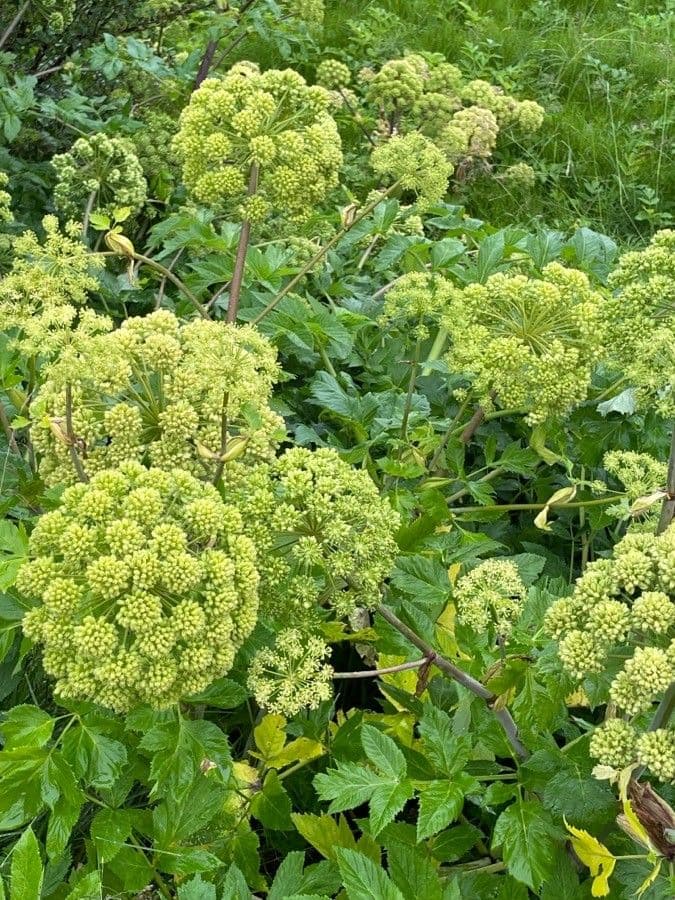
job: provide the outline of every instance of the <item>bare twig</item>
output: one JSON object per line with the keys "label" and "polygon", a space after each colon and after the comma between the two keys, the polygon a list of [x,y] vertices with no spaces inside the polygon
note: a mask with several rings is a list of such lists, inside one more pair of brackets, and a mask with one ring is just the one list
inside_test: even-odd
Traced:
{"label": "bare twig", "polygon": [[[246,256],[250,237],[251,227],[251,219],[245,219],[242,223],[230,291],[227,315],[227,322],[232,323],[236,322],[246,260]],[[247,196],[251,197],[256,193],[258,184],[259,166],[254,162],[251,166],[247,191]]]}
{"label": "bare twig", "polygon": [[73,405],[71,384],[68,382],[65,387],[65,415],[66,435],[70,457],[79,480],[86,484],[89,480],[77,450],[76,441],[77,439],[74,433],[72,418]]}
{"label": "bare twig", "polygon": [[30,0],[26,0],[19,9],[14,17],[0,37],[0,49],[3,47],[22,20],[30,5]]}
{"label": "bare twig", "polygon": [[194,90],[197,90],[207,77],[212,64],[218,44],[218,40],[211,40],[207,43],[194,83]]}
{"label": "bare twig", "polygon": [[389,609],[383,605],[379,605],[376,610],[383,618],[429,658],[431,656],[433,665],[475,695],[483,700],[499,722],[516,757],[522,760],[529,758],[529,753],[520,740],[517,727],[508,709],[504,707],[499,709],[496,705],[497,696],[487,689],[484,685],[443,657],[437,654],[433,647],[406,625]]}
{"label": "bare twig", "polygon": [[[154,307],[156,310],[160,308],[163,300],[167,278],[165,275],[161,281]],[[186,247],[180,247],[169,264],[168,271],[172,271],[174,267],[180,258]]]}
{"label": "bare twig", "polygon": [[668,467],[667,481],[666,486],[667,496],[663,501],[660,517],[656,534],[660,534],[667,529],[675,517],[675,422],[673,427]]}
{"label": "bare twig", "polygon": [[89,227],[90,218],[98,193],[98,188],[94,188],[90,193],[88,197],[84,212],[82,224],[82,241],[86,243],[88,229]]}
{"label": "bare twig", "polygon": [[417,660],[378,669],[374,669],[349,672],[334,672],[332,677],[336,680],[375,678],[384,675],[420,668],[432,661],[430,657],[425,656]]}

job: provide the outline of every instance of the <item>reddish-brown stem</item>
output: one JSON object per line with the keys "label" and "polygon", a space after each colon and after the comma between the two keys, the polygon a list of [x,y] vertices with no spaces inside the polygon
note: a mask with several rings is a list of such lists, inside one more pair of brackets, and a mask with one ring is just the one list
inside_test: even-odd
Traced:
{"label": "reddish-brown stem", "polygon": [[475,433],[482,423],[485,417],[485,413],[482,407],[478,406],[472,417],[467,424],[461,434],[459,440],[463,443],[469,443]]}
{"label": "reddish-brown stem", "polygon": [[[245,219],[242,224],[236,256],[232,280],[230,288],[230,294],[227,315],[227,323],[235,323],[237,316],[239,303],[251,228],[251,223],[249,219]],[[256,193],[258,184],[259,166],[254,162],[251,166],[247,192],[247,196],[251,197]]]}
{"label": "reddish-brown stem", "polygon": [[498,697],[477,680],[445,658],[437,654],[434,648],[403,622],[387,607],[379,604],[377,611],[384,619],[405,637],[415,646],[424,653],[426,658],[431,658],[432,664],[448,676],[485,702],[501,726],[516,757],[523,760],[529,758],[529,753],[520,740],[517,727],[508,709],[496,705]]}

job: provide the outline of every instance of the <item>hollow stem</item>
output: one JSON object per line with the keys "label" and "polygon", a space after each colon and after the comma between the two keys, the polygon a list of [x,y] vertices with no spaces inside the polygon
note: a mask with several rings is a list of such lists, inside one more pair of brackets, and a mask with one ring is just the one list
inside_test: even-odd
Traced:
{"label": "hollow stem", "polygon": [[487,506],[470,506],[453,508],[449,509],[449,513],[456,513],[485,511],[486,509],[504,511],[529,510],[541,510],[548,506],[551,508],[568,508],[577,509],[583,507],[590,507],[604,505],[615,502],[625,496],[624,494],[617,494],[610,497],[606,497],[582,501],[575,501],[556,504],[546,503],[498,504]]}
{"label": "hollow stem", "polygon": [[347,224],[337,231],[333,237],[323,246],[316,253],[253,320],[251,324],[256,325],[279,304],[286,295],[291,292],[306,274],[311,271],[318,262],[357,224],[370,214],[373,210],[399,187],[398,181],[393,184],[376,199],[370,203]]}
{"label": "hollow stem", "polygon": [[660,517],[657,529],[657,534],[660,534],[666,530],[675,517],[675,423],[674,421],[671,441],[666,488],[667,496],[663,501]]}
{"label": "hollow stem", "polygon": [[419,365],[421,349],[421,339],[418,338],[415,344],[411,366],[405,404],[402,419],[400,436],[402,441],[406,441],[408,424],[416,382]]}
{"label": "hollow stem", "polygon": [[73,405],[71,384],[68,382],[65,387],[65,413],[66,435],[70,457],[79,480],[86,484],[89,480],[77,450],[76,441],[76,437],[74,433],[72,419]]}
{"label": "hollow stem", "polygon": [[422,371],[422,375],[426,377],[430,374],[431,370],[430,363],[434,362],[439,359],[443,351],[448,335],[446,328],[440,327],[433,343]]}
{"label": "hollow stem", "polygon": [[[227,322],[232,324],[236,321],[245,267],[246,257],[251,231],[251,223],[249,219],[245,219],[242,223],[237,250],[232,280],[230,286],[230,292],[227,316]],[[252,163],[250,171],[247,192],[247,196],[251,197],[256,193],[258,185],[259,169],[258,164]]]}
{"label": "hollow stem", "polygon": [[496,707],[497,696],[487,689],[483,684],[443,657],[437,654],[434,648],[404,623],[389,609],[381,603],[377,608],[378,613],[390,624],[431,660],[432,664],[441,670],[445,674],[485,702],[501,726],[512,749],[516,758],[523,760],[529,758],[529,753],[520,740],[517,727],[508,709]]}

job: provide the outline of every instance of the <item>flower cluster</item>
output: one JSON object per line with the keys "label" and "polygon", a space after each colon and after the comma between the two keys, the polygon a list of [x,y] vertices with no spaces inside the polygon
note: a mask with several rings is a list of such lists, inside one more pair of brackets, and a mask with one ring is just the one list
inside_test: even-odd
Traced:
{"label": "flower cluster", "polygon": [[431,205],[441,200],[445,194],[449,180],[454,168],[437,145],[418,131],[403,136],[397,135],[374,149],[371,155],[371,164],[376,174],[400,182],[401,189],[418,194],[422,204]]}
{"label": "flower cluster", "polygon": [[478,633],[484,632],[489,629],[503,637],[509,634],[515,621],[520,614],[527,591],[514,561],[495,558],[484,561],[458,580],[453,594],[458,620]]}
{"label": "flower cluster", "polygon": [[87,137],[79,138],[67,153],[54,156],[52,162],[58,179],[53,193],[55,206],[65,215],[75,218],[82,218],[86,208],[109,214],[119,207],[130,207],[133,212],[139,212],[147,197],[147,185],[141,165],[131,143],[124,139],[99,133]]}
{"label": "flower cluster", "polygon": [[349,67],[341,61],[332,58],[328,58],[321,61],[316,70],[316,83],[330,90],[338,90],[347,87],[351,81],[351,73]]}
{"label": "flower cluster", "polygon": [[[28,357],[40,356],[48,357],[63,346],[77,340],[80,335],[88,335],[110,327],[108,320],[88,310],[78,311],[86,303],[89,294],[99,288],[98,272],[102,269],[100,259],[89,252],[80,239],[80,227],[70,222],[65,234],[60,231],[56,216],[46,216],[42,222],[46,237],[42,243],[34,232],[27,231],[12,240],[13,257],[11,270],[0,281],[0,329],[11,334],[12,344]],[[78,321],[80,327],[74,332],[73,327]]]}
{"label": "flower cluster", "polygon": [[333,668],[324,661],[330,655],[330,648],[318,637],[306,634],[295,628],[289,628],[278,632],[273,647],[263,648],[254,655],[249,671],[248,685],[260,707],[270,712],[292,717],[303,709],[317,709],[321,702],[331,699]]}
{"label": "flower cluster", "polygon": [[63,698],[91,700],[120,711],[145,703],[161,709],[201,690],[231,667],[236,651],[256,624],[258,603],[255,545],[243,533],[242,515],[234,505],[224,502],[217,489],[180,470],[147,469],[137,463],[123,463],[117,469],[97,473],[90,482],[65,489],[60,508],[41,517],[30,538],[30,560],[20,570],[16,586],[25,598],[36,604],[26,613],[22,626],[27,637],[42,644],[44,669],[56,678],[56,693]]}
{"label": "flower cluster", "polygon": [[448,358],[453,369],[465,372],[472,381],[482,404],[489,407],[495,399],[502,407],[518,409],[527,414],[527,421],[534,424],[553,416],[562,415],[585,398],[594,365],[603,351],[601,322],[603,295],[591,289],[587,275],[552,262],[544,268],[541,279],[520,275],[494,274],[483,284],[475,283],[455,292],[443,323],[454,342]]}
{"label": "flower cluster", "polygon": [[492,155],[500,129],[510,126],[526,133],[538,130],[543,122],[544,109],[534,101],[520,101],[481,79],[466,83],[460,70],[446,61],[442,55],[410,53],[401,58],[389,60],[378,70],[364,69],[360,75],[366,101],[376,107],[380,116],[378,134],[386,139],[395,134],[409,134],[418,131],[435,141],[453,165],[471,159],[486,160]]}
{"label": "flower cluster", "polygon": [[323,24],[325,12],[324,0],[284,0],[284,5],[289,15],[301,20],[310,28],[315,29],[320,28]]}
{"label": "flower cluster", "polygon": [[260,551],[261,595],[264,610],[274,617],[286,618],[292,610],[293,616],[311,619],[321,606],[331,606],[339,616],[349,615],[357,606],[373,607],[380,602],[381,584],[392,568],[397,552],[394,535],[400,520],[387,501],[381,498],[375,486],[365,471],[352,468],[331,449],[313,451],[294,447],[267,468],[261,466],[240,481],[237,487],[241,507],[247,509],[246,529]]}
{"label": "flower cluster", "polygon": [[4,172],[0,171],[0,224],[5,223],[13,222],[13,215],[11,209],[11,195],[3,189],[9,184],[9,176]]}
{"label": "flower cluster", "polygon": [[623,484],[630,500],[635,500],[663,487],[666,483],[667,471],[667,465],[648,454],[631,451],[614,450],[606,452],[603,458],[603,467]]}
{"label": "flower cluster", "polygon": [[26,5],[16,0],[11,0],[3,8],[7,21],[11,21],[15,14],[21,11],[25,31],[29,33],[33,41],[53,40],[54,36],[64,31],[72,22],[76,6],[76,0],[43,0],[38,4],[29,4],[27,9],[22,8]]}
{"label": "flower cluster", "polygon": [[607,765],[622,767],[638,759],[660,777],[675,770],[675,747],[672,734],[664,736],[652,731],[640,736],[639,720],[651,711],[675,679],[675,524],[658,536],[646,533],[628,534],[615,548],[613,558],[593,561],[577,581],[573,595],[554,602],[547,612],[545,623],[548,632],[559,642],[558,653],[564,668],[578,680],[603,673],[613,655],[624,661],[608,688],[607,697],[625,716],[638,719],[637,725],[618,719],[609,721],[596,732],[591,749],[594,755]]}
{"label": "flower cluster", "polygon": [[530,189],[534,187],[536,180],[536,174],[534,169],[526,163],[521,162],[509,166],[503,171],[499,177],[503,181],[514,187],[522,189]]}
{"label": "flower cluster", "polygon": [[[338,171],[343,161],[335,120],[327,113],[331,95],[321,86],[308,86],[302,77],[291,69],[262,72],[252,63],[237,63],[223,79],[207,79],[192,96],[180,119],[180,128],[173,145],[182,163],[184,182],[196,200],[210,206],[221,206],[225,203],[239,204],[244,215],[250,219],[265,219],[271,212],[297,222],[305,220],[338,182]],[[259,171],[255,196],[246,198],[249,173],[255,164]]]}
{"label": "flower cluster", "polygon": [[446,310],[454,291],[452,284],[440,274],[425,272],[409,272],[399,279],[386,295],[381,318],[383,322],[395,324],[400,327],[416,326],[415,336],[423,338],[428,334],[427,321],[437,321]]}
{"label": "flower cluster", "polygon": [[[169,311],[158,311],[148,316],[127,319],[118,330],[92,336],[64,349],[57,361],[50,366],[33,405],[35,447],[42,456],[41,473],[49,484],[70,483],[76,478],[71,461],[71,438],[75,439],[87,475],[132,459],[164,468],[181,467],[203,475],[205,471],[213,477],[217,469],[269,457],[283,433],[282,420],[268,406],[271,389],[279,374],[275,350],[254,328],[201,320],[182,323]],[[70,436],[66,424],[68,390],[72,399]]]}
{"label": "flower cluster", "polygon": [[613,336],[613,351],[619,366],[636,386],[641,399],[666,417],[671,418],[675,413],[675,352],[672,336],[675,331],[675,230],[662,230],[655,235],[646,249],[624,254],[609,279],[609,285],[613,290],[613,295],[606,305],[606,326]]}
{"label": "flower cluster", "polygon": [[166,113],[157,111],[146,114],[143,127],[132,136],[135,152],[145,177],[152,190],[152,196],[165,201],[175,186],[179,176],[177,163],[171,145],[177,129],[176,119]]}

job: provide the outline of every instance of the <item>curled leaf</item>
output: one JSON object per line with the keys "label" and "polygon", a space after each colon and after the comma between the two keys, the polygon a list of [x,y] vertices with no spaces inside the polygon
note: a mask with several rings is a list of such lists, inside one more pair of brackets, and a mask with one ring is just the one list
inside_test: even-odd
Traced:
{"label": "curled leaf", "polygon": [[601,897],[608,896],[610,892],[609,879],[613,872],[616,864],[616,858],[601,842],[584,830],[569,825],[565,819],[565,826],[572,836],[571,841],[572,846],[577,856],[582,863],[587,866],[593,879],[591,892],[593,897]]}

